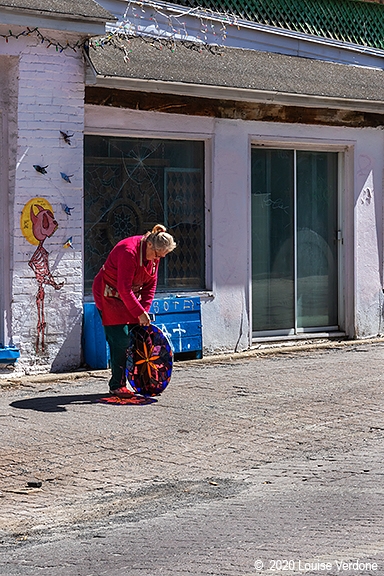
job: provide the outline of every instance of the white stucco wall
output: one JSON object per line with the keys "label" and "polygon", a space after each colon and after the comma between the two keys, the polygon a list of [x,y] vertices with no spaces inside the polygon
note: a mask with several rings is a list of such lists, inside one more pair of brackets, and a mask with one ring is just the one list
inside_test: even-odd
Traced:
{"label": "white stucco wall", "polygon": [[10,294],[11,284],[10,272],[11,264],[11,232],[11,222],[13,218],[11,208],[13,204],[10,190],[14,188],[14,179],[10,176],[9,163],[9,158],[15,154],[17,137],[17,91],[16,82],[18,58],[4,55],[0,57],[0,187],[0,204],[1,208],[0,215],[0,344],[8,344],[12,331],[9,305],[11,298]]}
{"label": "white stucco wall", "polygon": [[248,288],[249,282],[249,193],[249,148],[248,135],[241,122],[217,120],[214,125],[214,152],[212,160],[213,171],[212,186],[212,284],[214,300],[203,305],[204,346],[210,350],[242,350],[248,346],[249,326]]}
{"label": "white stucco wall", "polygon": [[[13,88],[5,105],[7,116],[15,118],[13,128],[9,127],[9,155],[6,159],[8,174],[9,211],[11,236],[9,250],[10,257],[11,303],[5,306],[10,317],[9,341],[20,348],[21,356],[16,366],[18,370],[29,372],[51,369],[56,370],[70,369],[79,366],[81,357],[82,298],[83,290],[82,265],[83,224],[82,203],[83,176],[84,66],[81,51],[68,49],[61,52],[42,43],[35,35],[9,39],[8,43],[2,42],[0,46],[0,60],[13,57],[13,65],[5,81]],[[34,272],[28,264],[37,247],[22,234],[20,220],[25,205],[34,198],[44,198],[52,207],[59,228],[43,242],[48,254],[49,268],[57,283],[65,282],[60,291],[45,285],[45,350],[36,350],[38,314],[36,300],[38,285]],[[60,135],[60,130],[73,135],[69,146]],[[47,174],[39,174],[32,165],[47,166]],[[62,204],[73,208],[71,217],[64,212]],[[55,39],[66,44],[69,34],[64,37],[56,35]],[[71,175],[70,184],[61,177],[60,172]],[[62,246],[72,236],[73,249]],[[13,27],[14,35],[21,31]]]}
{"label": "white stucco wall", "polygon": [[370,142],[360,139],[356,146],[354,175],[355,179],[355,252],[356,256],[355,265],[355,283],[356,304],[355,331],[357,337],[366,337],[383,333],[383,189],[383,152],[382,134],[380,130]]}
{"label": "white stucco wall", "polygon": [[276,147],[285,146],[344,152],[344,165],[340,171],[342,219],[341,223],[343,262],[341,271],[342,303],[345,313],[342,327],[349,336],[367,337],[378,334],[382,329],[381,315],[382,289],[382,235],[383,137],[380,129],[358,129],[225,120],[126,110],[92,106],[86,106],[85,119],[85,132],[163,138],[204,138],[207,144],[207,248],[207,292],[202,294],[203,341],[205,352],[229,351],[246,349],[250,344],[250,266],[251,254],[250,233],[250,143],[274,143]]}

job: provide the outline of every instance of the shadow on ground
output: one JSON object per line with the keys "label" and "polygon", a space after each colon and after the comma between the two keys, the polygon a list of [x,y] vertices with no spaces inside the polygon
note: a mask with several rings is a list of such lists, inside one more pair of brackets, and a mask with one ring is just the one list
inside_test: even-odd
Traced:
{"label": "shadow on ground", "polygon": [[[32,410],[43,412],[63,412],[67,411],[66,405],[84,405],[88,404],[99,403],[102,399],[106,398],[106,393],[102,394],[91,394],[48,396],[31,398],[15,401],[9,404],[11,407],[19,409]],[[139,404],[126,404],[124,405],[132,406],[146,404],[155,402],[155,399],[149,398]]]}

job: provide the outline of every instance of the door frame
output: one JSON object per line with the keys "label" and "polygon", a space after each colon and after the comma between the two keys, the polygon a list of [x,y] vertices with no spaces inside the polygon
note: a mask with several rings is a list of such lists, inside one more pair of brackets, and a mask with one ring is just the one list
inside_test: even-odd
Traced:
{"label": "door frame", "polygon": [[[254,343],[277,340],[296,340],[310,337],[315,338],[346,335],[353,335],[354,315],[354,288],[355,284],[354,269],[354,193],[353,162],[356,140],[340,140],[328,139],[269,137],[255,136],[250,135],[249,140],[248,170],[249,178],[248,192],[249,212],[248,226],[249,234],[248,254],[249,268],[248,274],[249,280],[248,292],[249,298],[249,340],[251,347]],[[326,326],[323,331],[310,329],[299,331],[295,334],[293,330],[254,332],[252,324],[252,227],[251,192],[252,188],[251,175],[251,150],[256,147],[265,148],[327,152],[338,152],[338,329],[328,330]]]}

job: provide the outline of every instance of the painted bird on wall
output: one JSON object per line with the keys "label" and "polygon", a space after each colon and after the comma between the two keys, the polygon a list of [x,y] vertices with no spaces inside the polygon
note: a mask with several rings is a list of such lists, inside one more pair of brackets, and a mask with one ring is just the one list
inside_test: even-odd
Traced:
{"label": "painted bird on wall", "polygon": [[60,130],[60,133],[62,137],[67,144],[71,145],[71,141],[70,139],[75,135],[73,134],[69,134],[65,132]]}
{"label": "painted bird on wall", "polygon": [[33,165],[36,171],[42,174],[47,174],[47,170],[45,169],[49,166],[47,165],[43,167],[39,165]]}

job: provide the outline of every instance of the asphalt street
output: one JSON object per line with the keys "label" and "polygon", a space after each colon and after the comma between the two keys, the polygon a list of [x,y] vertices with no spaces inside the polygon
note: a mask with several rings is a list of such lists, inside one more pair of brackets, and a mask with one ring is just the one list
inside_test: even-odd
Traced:
{"label": "asphalt street", "polygon": [[107,374],[102,372],[77,378],[47,377],[40,381],[0,382],[0,574],[8,576],[153,576],[346,575],[384,575],[384,433],[383,372],[384,342],[333,345],[323,349],[277,351],[267,355],[177,363],[169,386],[154,404],[139,406],[109,406],[96,401],[107,392]]}

